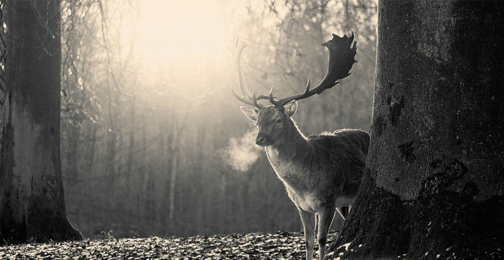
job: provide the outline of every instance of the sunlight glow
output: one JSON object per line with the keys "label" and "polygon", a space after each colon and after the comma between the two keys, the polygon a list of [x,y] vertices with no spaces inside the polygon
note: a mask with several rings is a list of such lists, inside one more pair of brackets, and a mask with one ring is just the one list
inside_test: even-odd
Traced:
{"label": "sunlight glow", "polygon": [[188,56],[210,54],[223,47],[222,35],[223,31],[223,23],[219,16],[219,13],[214,1],[196,0],[142,0],[139,19],[136,30],[136,45],[139,50],[144,56],[148,60],[184,59]]}

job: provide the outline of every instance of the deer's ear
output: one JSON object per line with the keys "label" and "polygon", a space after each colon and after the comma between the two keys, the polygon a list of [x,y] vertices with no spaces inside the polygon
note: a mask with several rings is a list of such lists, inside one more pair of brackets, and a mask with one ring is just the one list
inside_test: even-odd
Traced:
{"label": "deer's ear", "polygon": [[284,105],[284,111],[286,116],[290,118],[291,117],[296,113],[298,106],[298,102],[295,100],[294,100]]}
{"label": "deer's ear", "polygon": [[259,110],[258,108],[250,106],[241,106],[240,109],[245,116],[250,120],[256,122],[258,122],[257,121]]}

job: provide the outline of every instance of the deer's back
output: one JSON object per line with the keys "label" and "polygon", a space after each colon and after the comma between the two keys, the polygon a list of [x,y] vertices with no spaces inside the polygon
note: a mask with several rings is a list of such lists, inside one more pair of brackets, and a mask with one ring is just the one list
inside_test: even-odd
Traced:
{"label": "deer's back", "polygon": [[330,193],[334,192],[336,196],[349,197],[354,197],[360,185],[364,169],[370,138],[368,133],[362,130],[350,129],[343,129],[330,133],[326,133],[310,136],[308,139],[314,148],[318,162],[313,167],[319,168],[321,172],[323,172],[329,176],[328,184],[334,188]]}

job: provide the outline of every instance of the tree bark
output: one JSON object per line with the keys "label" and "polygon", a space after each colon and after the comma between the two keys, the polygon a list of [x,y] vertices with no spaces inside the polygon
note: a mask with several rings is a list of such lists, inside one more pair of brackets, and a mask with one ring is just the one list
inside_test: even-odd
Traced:
{"label": "tree bark", "polygon": [[502,30],[504,26],[504,5],[498,1],[422,0],[406,0],[396,1],[380,0],[379,5],[377,69],[371,142],[364,177],[354,209],[336,245],[349,243],[343,259],[377,258],[394,259],[500,259],[504,257],[500,241],[504,241],[504,122],[504,76],[504,56]]}
{"label": "tree bark", "polygon": [[6,104],[7,114],[7,123],[3,128],[0,173],[0,243],[18,243],[34,241],[63,240],[82,239],[80,233],[73,228],[67,219],[65,208],[60,156],[60,87],[61,54],[60,31],[60,2],[55,0],[34,1],[9,1],[5,3],[7,19],[7,60],[6,67],[8,104]]}

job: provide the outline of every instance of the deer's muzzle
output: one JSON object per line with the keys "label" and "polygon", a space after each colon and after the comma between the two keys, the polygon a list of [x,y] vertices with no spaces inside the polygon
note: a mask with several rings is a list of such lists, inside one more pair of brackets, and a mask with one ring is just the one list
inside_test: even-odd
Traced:
{"label": "deer's muzzle", "polygon": [[258,134],[258,135],[255,140],[255,143],[260,146],[266,146],[271,144],[270,140],[266,135],[262,134]]}

